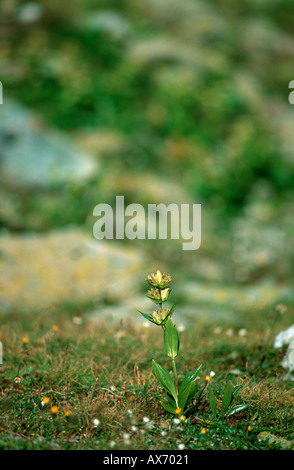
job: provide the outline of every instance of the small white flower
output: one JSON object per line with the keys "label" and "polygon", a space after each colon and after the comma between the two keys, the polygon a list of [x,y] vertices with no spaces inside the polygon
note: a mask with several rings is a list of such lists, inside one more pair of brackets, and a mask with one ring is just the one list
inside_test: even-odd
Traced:
{"label": "small white flower", "polygon": [[181,450],[185,449],[185,445],[183,443],[179,443],[178,445],[178,449]]}
{"label": "small white flower", "polygon": [[74,318],[73,316],[73,320],[72,320],[74,324],[78,325],[82,324],[82,318],[80,317],[75,316]]}
{"label": "small white flower", "polygon": [[130,434],[128,433],[124,433],[123,435],[123,439],[126,440],[128,440],[130,438]]}
{"label": "small white flower", "polygon": [[129,416],[132,416],[133,412],[132,410],[128,409],[127,412]]}
{"label": "small white flower", "polygon": [[116,391],[116,387],[112,385],[111,384],[110,388],[112,391]]}
{"label": "small white flower", "polygon": [[213,371],[211,371],[209,375],[210,375],[211,378],[215,376],[215,372]]}
{"label": "small white flower", "polygon": [[161,436],[163,436],[163,437],[167,435],[167,432],[165,431],[161,431]]}
{"label": "small white flower", "polygon": [[186,328],[184,324],[180,324],[178,327],[178,331],[181,332],[185,331]]}
{"label": "small white flower", "polygon": [[109,445],[112,449],[116,444],[117,443],[113,440],[109,442]]}
{"label": "small white flower", "polygon": [[100,420],[95,418],[94,420],[93,418],[93,425],[94,427],[98,427],[100,424]]}
{"label": "small white flower", "polygon": [[143,422],[145,423],[149,423],[150,419],[147,417],[143,417]]}
{"label": "small white flower", "polygon": [[241,337],[246,335],[247,334],[247,330],[244,328],[243,328],[238,331],[238,335],[241,336]]}
{"label": "small white flower", "polygon": [[176,424],[180,424],[181,421],[179,420],[181,419],[175,418],[174,417],[173,422]]}
{"label": "small white flower", "polygon": [[233,331],[230,327],[226,332],[227,337],[228,336],[232,336],[233,335]]}
{"label": "small white flower", "polygon": [[137,426],[133,425],[132,424],[131,429],[134,433],[135,432],[138,430]]}

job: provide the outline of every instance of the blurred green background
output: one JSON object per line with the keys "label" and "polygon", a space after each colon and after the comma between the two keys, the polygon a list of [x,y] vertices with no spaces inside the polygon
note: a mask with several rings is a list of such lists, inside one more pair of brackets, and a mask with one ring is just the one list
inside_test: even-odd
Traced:
{"label": "blurred green background", "polygon": [[[293,301],[294,221],[293,197],[294,155],[294,107],[288,103],[289,83],[294,77],[293,0],[202,1],[194,0],[75,0],[65,3],[55,0],[34,2],[2,0],[0,8],[0,79],[3,85],[4,101],[0,108],[1,230],[1,304],[2,312],[59,308],[66,302],[83,305],[93,318],[105,315],[132,315],[134,305],[143,308],[144,276],[157,267],[172,274],[177,298],[184,318],[190,319],[201,313],[236,318],[238,309],[255,308],[262,310]],[[125,203],[195,203],[202,204],[202,244],[198,251],[183,252],[179,240],[96,241],[93,236],[93,207],[100,202],[114,204],[116,195],[125,195]],[[53,135],[53,129],[62,135],[62,142]]]}

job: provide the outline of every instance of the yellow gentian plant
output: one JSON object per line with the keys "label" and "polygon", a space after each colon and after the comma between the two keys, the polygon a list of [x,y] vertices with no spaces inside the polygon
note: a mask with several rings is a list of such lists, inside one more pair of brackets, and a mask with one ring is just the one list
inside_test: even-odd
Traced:
{"label": "yellow gentian plant", "polygon": [[162,306],[168,300],[171,290],[169,286],[171,279],[171,275],[157,271],[148,275],[145,279],[151,287],[148,293],[148,298],[158,305],[158,309],[153,311],[149,314],[139,311],[146,319],[158,326],[161,326],[163,330],[164,343],[166,352],[171,361],[173,375],[173,379],[168,371],[154,360],[152,360],[152,372],[167,393],[168,402],[160,402],[164,409],[170,413],[176,415],[181,419],[185,419],[185,415],[193,406],[191,403],[195,396],[197,391],[195,380],[201,368],[201,364],[193,373],[189,374],[179,385],[175,359],[178,355],[180,345],[180,341],[177,329],[171,319],[175,306],[174,304],[171,309]]}

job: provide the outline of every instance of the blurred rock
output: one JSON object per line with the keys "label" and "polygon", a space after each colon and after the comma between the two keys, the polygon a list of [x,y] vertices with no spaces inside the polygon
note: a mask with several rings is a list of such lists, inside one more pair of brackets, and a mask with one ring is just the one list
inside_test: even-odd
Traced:
{"label": "blurred rock", "polygon": [[3,311],[10,312],[12,308],[18,311],[43,310],[56,307],[63,302],[77,303],[90,301],[99,303],[106,298],[108,302],[117,302],[129,296],[131,292],[135,292],[146,273],[143,256],[132,250],[117,245],[115,241],[98,241],[79,230],[69,229],[70,230],[53,231],[47,234],[7,235],[0,236],[0,248],[1,252],[0,261],[0,305]]}
{"label": "blurred rock", "polygon": [[181,293],[181,297],[187,305],[194,305],[198,304],[198,306],[206,305],[215,306],[210,312],[217,311],[217,307],[223,307],[228,310],[234,311],[234,309],[255,308],[258,310],[262,310],[268,306],[274,305],[281,297],[293,302],[293,294],[291,286],[280,286],[273,283],[257,283],[252,286],[242,286],[231,284],[227,285],[219,283],[210,283],[191,281],[187,281],[177,285],[177,290]]}
{"label": "blurred rock", "polygon": [[83,181],[91,177],[98,169],[98,161],[93,159],[90,155],[83,153],[78,147],[73,144],[71,139],[66,137],[54,130],[47,128],[33,112],[18,104],[5,99],[0,108],[0,166],[1,174],[0,178],[3,183],[15,188],[36,189],[45,189],[68,182]]}
{"label": "blurred rock", "polygon": [[294,258],[294,250],[291,233],[293,229],[292,216],[292,204],[285,203],[281,212],[281,206],[277,206],[274,202],[274,195],[269,185],[264,182],[259,181],[252,190],[248,203],[243,213],[234,222],[232,226],[231,259],[232,271],[235,278],[238,282],[253,282],[258,279],[273,278],[285,281],[292,275],[292,270]]}

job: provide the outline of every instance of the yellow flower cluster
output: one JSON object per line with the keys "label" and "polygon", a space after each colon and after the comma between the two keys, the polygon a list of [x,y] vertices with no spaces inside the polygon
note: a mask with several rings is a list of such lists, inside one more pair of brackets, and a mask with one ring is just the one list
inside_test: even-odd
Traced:
{"label": "yellow flower cluster", "polygon": [[166,301],[167,300],[170,293],[170,288],[168,287],[163,289],[157,288],[152,288],[148,291],[148,295],[150,299],[157,303],[161,303]]}
{"label": "yellow flower cluster", "polygon": [[157,270],[156,273],[152,273],[147,276],[146,279],[147,282],[154,287],[158,287],[163,288],[167,287],[171,281],[171,276],[165,272],[163,273],[162,274],[160,270]]}
{"label": "yellow flower cluster", "polygon": [[154,310],[151,314],[147,314],[140,312],[144,317],[148,319],[152,322],[158,325],[164,326],[165,322],[167,321],[169,316],[171,316],[173,309],[171,310],[168,308],[163,308],[162,305],[168,298],[171,290],[168,286],[171,281],[171,276],[165,272],[163,274],[159,269],[155,273],[147,274],[146,281],[152,286],[148,292],[148,297],[155,303],[160,305],[160,309]]}
{"label": "yellow flower cluster", "polygon": [[150,316],[156,324],[161,325],[162,323],[166,318],[170,312],[170,309],[166,308],[162,308],[152,312],[150,315]]}

